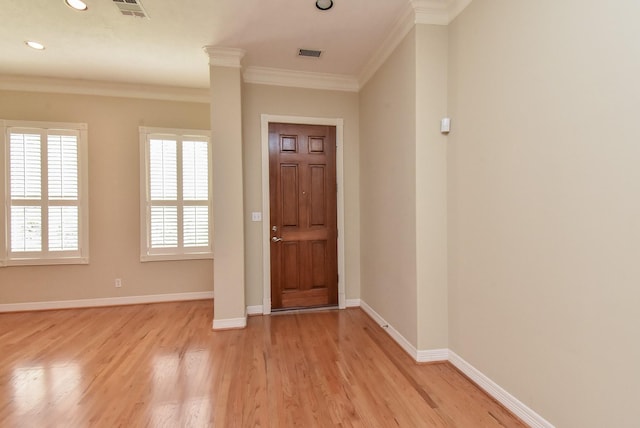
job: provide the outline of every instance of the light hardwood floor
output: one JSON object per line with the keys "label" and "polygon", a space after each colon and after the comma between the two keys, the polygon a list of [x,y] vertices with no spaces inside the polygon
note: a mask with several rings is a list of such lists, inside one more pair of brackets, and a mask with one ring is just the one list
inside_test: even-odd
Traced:
{"label": "light hardwood floor", "polygon": [[211,331],[213,305],[210,300],[120,307],[0,314],[0,427],[9,427],[355,427],[525,427],[518,420],[447,363],[424,365],[415,364],[361,309],[250,317],[247,329],[218,332]]}

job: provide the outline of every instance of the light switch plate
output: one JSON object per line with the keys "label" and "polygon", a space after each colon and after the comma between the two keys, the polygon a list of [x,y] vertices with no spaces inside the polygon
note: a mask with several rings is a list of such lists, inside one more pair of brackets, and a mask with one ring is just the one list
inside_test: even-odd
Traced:
{"label": "light switch plate", "polygon": [[262,213],[260,212],[252,212],[252,221],[257,222],[262,221]]}

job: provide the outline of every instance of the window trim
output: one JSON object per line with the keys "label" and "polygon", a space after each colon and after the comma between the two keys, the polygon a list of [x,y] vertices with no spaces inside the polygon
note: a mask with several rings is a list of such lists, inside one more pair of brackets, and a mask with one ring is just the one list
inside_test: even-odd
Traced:
{"label": "window trim", "polygon": [[[78,265],[89,264],[89,206],[88,143],[88,125],[84,123],[13,120],[0,120],[0,163],[4,168],[4,172],[0,176],[0,198],[2,202],[0,209],[0,216],[2,223],[0,230],[0,266],[67,265]],[[52,252],[45,256],[42,252],[25,252],[22,257],[17,257],[10,252],[9,213],[9,208],[11,204],[8,174],[10,174],[10,142],[8,134],[10,128],[36,129],[47,135],[57,130],[62,131],[73,131],[78,133],[78,206],[79,210],[78,223],[78,255],[68,256],[60,256],[61,252]]]}
{"label": "window trim", "polygon": [[[211,134],[210,130],[146,127],[139,128],[140,154],[140,262],[208,259],[213,259],[213,211],[212,207],[213,187],[213,163]],[[206,141],[208,145],[208,177],[209,183],[207,207],[209,212],[208,221],[209,244],[204,252],[201,247],[194,247],[193,252],[184,247],[156,249],[154,253],[150,251],[150,218],[148,209],[150,205],[150,171],[149,146],[151,138],[169,138],[181,141],[191,138],[197,141]],[[184,206],[184,199],[176,202],[176,207]]]}

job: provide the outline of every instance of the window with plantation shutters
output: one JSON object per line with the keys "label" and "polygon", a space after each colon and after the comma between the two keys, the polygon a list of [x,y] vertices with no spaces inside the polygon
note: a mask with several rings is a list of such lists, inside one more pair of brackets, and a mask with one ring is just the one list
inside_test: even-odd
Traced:
{"label": "window with plantation shutters", "polygon": [[6,243],[2,251],[3,264],[13,265],[24,264],[88,263],[88,237],[86,151],[86,124],[76,124],[7,121],[0,121],[3,131],[3,155],[7,173],[3,176],[7,211],[1,216],[5,219],[7,235],[2,241]]}
{"label": "window with plantation shutters", "polygon": [[208,131],[183,130],[140,127],[141,155],[141,261],[205,258],[212,258],[211,214],[211,150]]}

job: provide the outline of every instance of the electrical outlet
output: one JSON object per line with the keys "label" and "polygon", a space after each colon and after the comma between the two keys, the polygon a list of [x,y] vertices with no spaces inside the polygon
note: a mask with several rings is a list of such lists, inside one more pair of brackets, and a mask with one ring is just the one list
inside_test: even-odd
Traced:
{"label": "electrical outlet", "polygon": [[117,288],[121,288],[122,286],[122,280],[120,278],[116,278],[115,281],[115,287]]}

